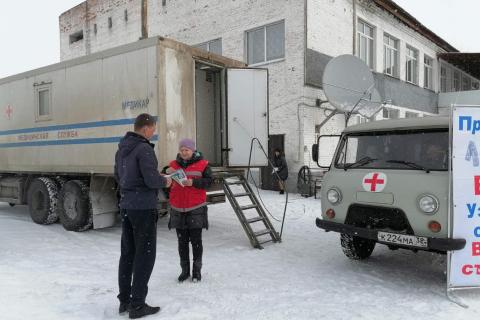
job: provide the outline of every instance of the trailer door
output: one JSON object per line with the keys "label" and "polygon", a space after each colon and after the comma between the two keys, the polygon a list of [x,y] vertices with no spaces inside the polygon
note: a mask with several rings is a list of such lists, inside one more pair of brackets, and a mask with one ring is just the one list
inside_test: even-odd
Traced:
{"label": "trailer door", "polygon": [[[227,139],[228,161],[228,166],[238,166],[243,167],[248,165],[252,139],[257,138],[260,142],[267,153],[268,143],[268,69],[227,69]],[[251,161],[251,166],[267,166],[269,162],[260,148],[258,142],[254,142]]]}

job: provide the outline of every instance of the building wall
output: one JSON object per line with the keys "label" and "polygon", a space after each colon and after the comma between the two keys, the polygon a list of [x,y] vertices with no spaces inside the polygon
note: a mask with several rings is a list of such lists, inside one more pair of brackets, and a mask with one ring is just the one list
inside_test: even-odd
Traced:
{"label": "building wall", "polygon": [[[106,1],[98,0],[88,0],[66,12],[62,14],[59,18],[61,51],[60,56],[62,61],[129,43],[137,41],[141,36],[141,0],[110,0]],[[74,43],[70,43],[70,35],[83,29],[84,39]],[[111,28],[109,25],[109,18],[111,18]],[[125,17],[125,9],[127,13],[127,17]]]}
{"label": "building wall", "polygon": [[[187,44],[194,45],[218,38],[222,39],[223,55],[238,60],[246,61],[246,31],[278,21],[285,20],[285,58],[275,62],[255,65],[256,67],[269,69],[269,78],[270,134],[285,134],[285,151],[291,175],[295,175],[304,160],[303,155],[298,153],[299,134],[303,129],[299,120],[298,105],[303,99],[305,30],[304,21],[304,2],[296,0],[206,0],[164,1],[151,1],[148,7],[148,16],[149,36],[164,36]],[[91,53],[110,47],[137,40],[141,32],[140,0],[132,1],[97,0],[88,2],[91,14],[90,29],[97,23],[97,34],[91,37]],[[71,19],[74,14],[80,15],[72,9],[61,16],[60,21],[62,33],[62,60],[85,55],[85,47],[77,44],[67,45],[68,34],[86,25],[81,20]],[[107,18],[114,16],[112,30],[107,29]],[[125,9],[130,13],[128,22],[121,21]],[[296,182],[292,180],[292,185]]]}
{"label": "building wall", "polygon": [[[345,126],[344,115],[336,115],[316,133],[316,128],[327,116],[333,107],[327,103],[322,105],[323,109],[316,107],[317,100],[327,100],[321,87],[322,71],[330,59],[341,54],[352,54],[354,50],[354,9],[352,0],[205,0],[162,1],[150,0],[148,4],[148,16],[149,36],[162,36],[193,45],[221,38],[224,56],[246,61],[246,31],[281,20],[285,20],[285,58],[279,61],[254,66],[269,68],[270,94],[270,134],[285,134],[285,153],[290,166],[291,177],[295,177],[298,170],[303,164],[311,165],[310,149],[319,134],[338,134]],[[439,83],[439,69],[436,53],[443,50],[387,13],[377,7],[370,0],[357,0],[356,16],[375,27],[375,61],[373,69],[376,82],[383,100],[393,100],[390,107],[400,109],[402,116],[407,109],[422,114],[436,112]],[[87,0],[89,1],[68,11],[60,17],[62,59],[67,59],[137,40],[141,34],[141,0]],[[400,40],[399,57],[399,79],[383,75],[383,35],[384,31]],[[405,82],[405,57],[406,43],[418,49],[418,85],[413,85]],[[433,90],[423,89],[423,58],[425,53],[434,59]],[[69,45],[69,34],[82,28],[87,30],[85,39]],[[112,28],[108,28],[108,17],[112,17]],[[125,9],[128,13],[128,22],[124,18]],[[349,124],[355,123],[360,118],[353,118]],[[97,34],[92,31],[96,23]]]}

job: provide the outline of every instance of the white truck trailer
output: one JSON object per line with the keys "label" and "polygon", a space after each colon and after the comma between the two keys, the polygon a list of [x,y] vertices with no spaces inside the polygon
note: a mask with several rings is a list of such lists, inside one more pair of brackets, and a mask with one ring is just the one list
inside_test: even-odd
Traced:
{"label": "white truck trailer", "polygon": [[[178,141],[185,137],[196,138],[197,146],[214,167],[221,168],[247,166],[251,140],[254,136],[267,146],[268,132],[268,72],[264,69],[248,69],[244,63],[206,52],[165,38],[156,37],[5,78],[0,80],[0,107],[4,111],[0,118],[0,201],[16,205],[28,205],[33,221],[40,224],[54,223],[58,219],[67,230],[82,231],[91,228],[102,228],[114,225],[118,211],[118,189],[113,177],[114,156],[119,141],[132,126],[136,115],[146,112],[157,117],[157,135],[153,138],[160,169],[176,156]],[[266,165],[266,160],[255,146],[252,165]]]}

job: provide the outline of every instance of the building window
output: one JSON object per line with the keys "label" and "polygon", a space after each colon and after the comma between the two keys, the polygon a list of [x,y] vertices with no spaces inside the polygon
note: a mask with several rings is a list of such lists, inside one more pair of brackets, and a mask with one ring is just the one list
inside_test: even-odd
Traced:
{"label": "building window", "polygon": [[461,77],[460,76],[460,72],[458,71],[454,71],[453,76],[453,91],[460,91],[460,81]]}
{"label": "building window", "polygon": [[406,50],[406,81],[413,84],[418,84],[418,50],[412,47],[407,45]]}
{"label": "building window", "polygon": [[110,30],[113,26],[112,17],[109,17],[108,20],[108,27]]}
{"label": "building window", "polygon": [[69,40],[70,44],[83,40],[83,30],[76,32],[72,34],[69,36]]}
{"label": "building window", "polygon": [[51,92],[51,84],[43,84],[35,87],[36,105],[36,120],[38,121],[51,119],[51,108],[52,102],[51,104],[52,99]]}
{"label": "building window", "polygon": [[383,110],[383,118],[386,119],[398,119],[399,117],[399,110],[391,108],[384,107]]}
{"label": "building window", "polygon": [[424,55],[424,88],[432,90],[433,88],[433,59],[429,57],[426,55]]}
{"label": "building window", "polygon": [[462,79],[462,90],[465,91],[471,90],[472,87],[471,80],[468,76],[463,76]]}
{"label": "building window", "polygon": [[399,41],[387,34],[384,34],[384,73],[394,77],[398,77],[399,53],[398,54]]}
{"label": "building window", "polygon": [[94,34],[96,35],[98,30],[97,28],[97,24],[95,23],[93,27]]}
{"label": "building window", "polygon": [[374,68],[374,28],[368,24],[358,19],[357,28],[357,56],[362,60],[372,69]]}
{"label": "building window", "polygon": [[447,92],[447,69],[443,64],[440,69],[440,88],[441,92]]}
{"label": "building window", "polygon": [[124,19],[126,23],[128,20],[128,12],[126,8],[124,11]]}
{"label": "building window", "polygon": [[221,55],[222,53],[222,39],[220,38],[221,39],[217,39],[206,42],[196,45],[194,45],[194,47],[210,52]]}
{"label": "building window", "polygon": [[246,32],[247,42],[247,58],[248,64],[255,64],[278,60],[285,57],[285,25],[284,20],[270,25],[265,26]]}
{"label": "building window", "polygon": [[405,118],[414,118],[419,117],[419,114],[415,112],[406,111],[405,114]]}

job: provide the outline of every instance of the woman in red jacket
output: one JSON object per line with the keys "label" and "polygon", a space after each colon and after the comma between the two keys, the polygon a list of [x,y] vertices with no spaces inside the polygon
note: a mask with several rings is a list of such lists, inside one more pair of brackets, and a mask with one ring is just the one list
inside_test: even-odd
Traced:
{"label": "woman in red jacket", "polygon": [[186,174],[186,178],[180,184],[176,181],[172,183],[169,197],[171,210],[170,215],[169,228],[175,228],[177,233],[179,257],[182,271],[178,278],[179,283],[187,280],[190,276],[190,267],[189,244],[192,244],[193,257],[192,278],[193,282],[201,281],[201,273],[203,249],[202,240],[202,228],[208,229],[208,219],[206,201],[206,189],[212,184],[212,178],[211,171],[207,160],[203,159],[201,153],[196,150],[194,141],[190,139],[182,139],[179,144],[179,151],[176,160],[170,162],[168,172],[173,173],[178,170],[182,169]]}

